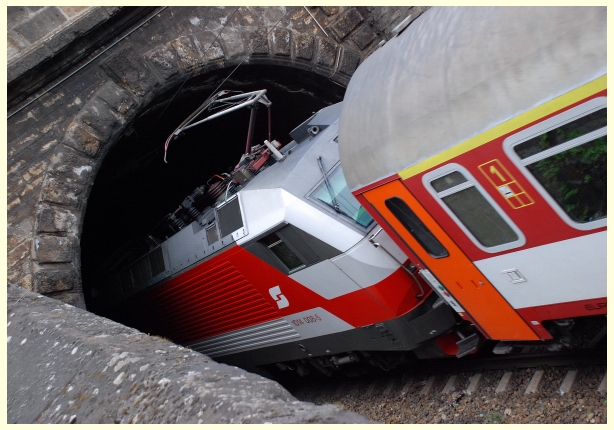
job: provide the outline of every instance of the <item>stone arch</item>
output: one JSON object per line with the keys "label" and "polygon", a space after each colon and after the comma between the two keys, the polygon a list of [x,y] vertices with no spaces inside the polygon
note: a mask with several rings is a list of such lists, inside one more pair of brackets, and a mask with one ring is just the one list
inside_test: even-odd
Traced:
{"label": "stone arch", "polygon": [[[224,18],[230,16],[228,8],[208,8],[209,21],[202,20],[195,14],[177,20],[178,26],[190,24],[189,31],[183,27],[160,35],[161,22],[154,24],[132,40],[128,40],[110,56],[100,61],[94,73],[102,82],[90,95],[79,111],[67,125],[62,139],[56,146],[43,175],[43,183],[35,217],[27,285],[35,291],[50,295],[80,307],[85,307],[80,274],[80,239],[87,200],[97,172],[106,154],[135,117],[158,96],[188,79],[222,68],[235,67],[243,62],[250,64],[282,65],[312,71],[345,86],[361,60],[373,50],[378,37],[373,27],[356,8],[321,8],[326,16],[333,16],[327,28],[331,35],[324,35],[313,20],[308,22],[300,8],[250,8],[232,17],[235,25],[229,25],[217,36],[224,24]],[[147,43],[142,42],[147,36],[151,40]]]}

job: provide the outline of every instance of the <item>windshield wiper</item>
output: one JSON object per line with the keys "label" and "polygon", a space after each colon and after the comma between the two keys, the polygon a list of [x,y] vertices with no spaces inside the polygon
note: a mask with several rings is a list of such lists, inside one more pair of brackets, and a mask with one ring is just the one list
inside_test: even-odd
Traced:
{"label": "windshield wiper", "polygon": [[339,207],[339,205],[334,195],[326,174],[323,165],[321,156],[318,156],[317,160],[321,171],[323,175],[324,181],[326,185],[329,195],[331,199],[331,204],[330,204],[335,211],[339,213],[342,213]]}

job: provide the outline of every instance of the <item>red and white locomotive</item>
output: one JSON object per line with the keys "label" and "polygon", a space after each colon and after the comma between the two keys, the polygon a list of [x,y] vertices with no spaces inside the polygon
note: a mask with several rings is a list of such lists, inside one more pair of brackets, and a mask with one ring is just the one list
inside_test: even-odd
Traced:
{"label": "red and white locomotive", "polygon": [[[282,148],[275,142],[251,147],[231,174],[219,175],[205,187],[200,187],[167,219],[166,230],[159,228],[149,237],[152,246],[149,252],[116,271],[117,293],[124,309],[124,322],[148,332],[163,336],[224,362],[256,370],[256,366],[279,363],[279,367],[295,369],[303,375],[316,369],[326,374],[345,364],[361,361],[389,368],[400,358],[397,352],[414,350],[423,357],[446,355],[445,346],[436,338],[455,329],[461,319],[407,265],[407,258],[349,192],[339,162],[337,134],[341,103],[321,110],[290,133],[294,140]],[[209,192],[216,200],[211,206],[200,209],[197,201]],[[269,104],[262,90],[250,103]],[[227,105],[226,97],[218,100]]]}
{"label": "red and white locomotive", "polygon": [[368,58],[355,73],[346,92],[339,133],[341,160],[351,192],[404,251],[426,281],[485,339],[502,340],[495,352],[506,352],[521,341],[540,341],[554,348],[569,341],[565,334],[575,318],[606,315],[606,101],[606,11],[605,7],[545,8],[430,8],[402,33]]}

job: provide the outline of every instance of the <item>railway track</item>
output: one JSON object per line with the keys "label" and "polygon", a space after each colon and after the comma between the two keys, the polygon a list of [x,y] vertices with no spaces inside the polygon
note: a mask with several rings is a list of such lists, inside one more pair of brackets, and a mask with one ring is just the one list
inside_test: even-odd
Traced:
{"label": "railway track", "polygon": [[434,362],[396,371],[352,378],[346,377],[321,378],[286,385],[290,392],[300,400],[318,404],[331,403],[362,414],[373,420],[388,423],[607,423],[606,353],[603,349],[562,354],[532,355],[523,357],[487,358],[455,362],[445,361]]}

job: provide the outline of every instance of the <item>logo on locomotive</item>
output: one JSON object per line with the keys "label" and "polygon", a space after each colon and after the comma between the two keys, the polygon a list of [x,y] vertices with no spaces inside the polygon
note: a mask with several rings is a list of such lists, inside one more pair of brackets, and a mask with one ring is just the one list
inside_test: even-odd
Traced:
{"label": "logo on locomotive", "polygon": [[279,309],[281,309],[289,306],[289,302],[285,296],[281,293],[281,290],[279,286],[276,286],[269,289],[269,292],[271,296],[276,302],[278,306]]}

